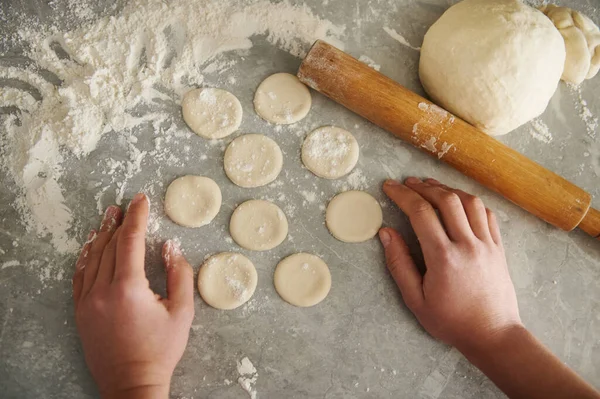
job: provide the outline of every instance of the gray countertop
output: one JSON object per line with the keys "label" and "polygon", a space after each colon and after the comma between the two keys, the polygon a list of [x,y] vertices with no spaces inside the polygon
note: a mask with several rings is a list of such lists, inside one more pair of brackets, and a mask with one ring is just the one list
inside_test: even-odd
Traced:
{"label": "gray countertop", "polygon": [[[215,145],[189,133],[183,121],[177,125],[180,135],[164,143],[164,151],[174,153],[182,162],[174,164],[146,156],[141,172],[129,180],[125,200],[141,189],[150,194],[154,230],[150,236],[146,268],[152,288],[164,294],[164,274],[157,251],[164,239],[177,236],[196,271],[206,255],[225,250],[241,251],[255,263],[260,281],[251,302],[232,312],[212,309],[196,294],[196,313],[187,350],[174,375],[171,396],[177,398],[237,398],[246,395],[237,383],[236,362],[247,356],[259,371],[255,388],[261,398],[357,397],[500,398],[503,394],[459,353],[427,335],[404,305],[386,270],[380,244],[376,239],[360,244],[345,244],[331,237],[324,224],[324,206],[333,195],[348,188],[365,189],[382,203],[385,225],[396,227],[405,234],[414,253],[418,253],[417,242],[406,220],[380,190],[385,178],[401,178],[411,175],[435,177],[445,183],[479,195],[497,213],[523,321],[553,352],[595,386],[600,388],[600,244],[579,231],[567,233],[555,229],[422,152],[402,142],[315,92],[310,116],[293,126],[277,129],[261,120],[253,111],[252,100],[256,86],[269,74],[282,71],[295,73],[301,61],[256,36],[252,49],[225,54],[224,59],[237,58],[237,62],[225,74],[208,74],[206,83],[232,91],[241,101],[245,115],[240,132],[266,133],[279,143],[284,153],[284,170],[276,182],[264,188],[244,189],[233,185],[223,173],[223,149],[233,136]],[[4,398],[72,398],[97,397],[95,386],[86,369],[73,320],[70,277],[76,255],[58,255],[47,240],[25,230],[12,204],[15,199],[14,183],[2,173],[0,180],[0,263],[16,260],[19,266],[0,268],[0,396]],[[347,28],[342,38],[350,55],[366,55],[381,66],[381,72],[420,94],[424,94],[417,77],[418,52],[396,42],[381,27],[393,27],[415,45],[419,46],[427,29],[449,5],[449,0],[310,1],[306,3],[319,15]],[[542,118],[554,137],[549,144],[535,139],[526,125],[499,140],[589,191],[600,208],[600,134],[589,135],[580,114],[578,93],[562,83]],[[354,176],[334,182],[317,178],[301,166],[299,150],[305,133],[329,123],[351,130],[360,144],[361,156]],[[201,174],[214,178],[223,190],[223,207],[213,223],[195,231],[175,225],[163,214],[161,200],[169,182],[182,174]],[[280,259],[298,250],[319,254],[331,268],[332,288],[326,300],[314,308],[295,308],[279,298],[272,284],[273,270]],[[289,238],[275,250],[260,253],[242,250],[229,239],[227,224],[236,205],[250,198],[270,199],[281,206],[290,221]],[[95,184],[107,181],[99,172],[106,156],[128,158],[127,145],[106,134],[95,151],[85,160],[73,162],[63,180],[67,203],[74,211],[82,233],[99,224]],[[61,14],[37,0],[2,0],[1,8],[40,16],[42,23],[61,20]],[[600,76],[583,84],[581,93],[593,115],[600,115]],[[139,149],[153,150],[155,133],[149,126],[134,131]],[[593,0],[571,0],[562,3],[590,13],[593,20],[600,23],[600,9],[593,10]],[[7,48],[0,40],[0,51],[11,55],[0,58],[0,68],[18,57],[18,49]],[[115,201],[114,188],[100,198],[103,207]],[[0,24],[0,36],[17,28],[12,23]],[[381,18],[368,18],[369,9],[382,10]],[[227,82],[228,73],[238,77],[235,85]],[[361,24],[352,23],[361,15]]]}

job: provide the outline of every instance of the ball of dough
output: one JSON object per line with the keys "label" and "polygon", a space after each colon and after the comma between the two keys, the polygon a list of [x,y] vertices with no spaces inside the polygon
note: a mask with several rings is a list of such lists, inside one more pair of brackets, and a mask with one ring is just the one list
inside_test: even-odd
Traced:
{"label": "ball of dough", "polygon": [[233,213],[230,222],[230,233],[233,239],[237,244],[246,249],[260,251],[269,250],[281,244],[286,237],[288,232],[288,224],[286,216],[280,208],[271,202],[263,200],[249,200],[238,206]]}
{"label": "ball of dough", "polygon": [[168,186],[165,198],[165,212],[173,222],[186,227],[200,227],[210,223],[219,212],[222,200],[221,192],[218,185],[210,178],[199,176],[188,175],[176,179]]}
{"label": "ball of dough", "polygon": [[313,306],[321,302],[328,294],[331,287],[331,277],[328,266],[318,257],[314,255],[306,253],[296,253],[284,259],[277,265],[274,276],[274,284],[277,292],[285,301],[293,305],[301,307],[308,307]]}
{"label": "ball of dough", "polygon": [[422,45],[419,72],[421,81],[426,91],[436,103],[490,135],[501,135],[510,132],[543,112],[556,89],[563,71],[565,60],[565,47],[561,36],[550,20],[539,11],[516,0],[464,0],[451,7],[431,27],[426,34]]}
{"label": "ball of dough", "polygon": [[237,138],[230,143],[225,152],[224,159],[224,166],[226,174],[233,183],[239,186],[249,188],[257,187],[265,185],[275,180],[281,171],[283,163],[283,158],[281,150],[275,141],[263,135],[257,134],[248,134]]}
{"label": "ball of dough", "polygon": [[344,129],[332,126],[328,126],[318,128],[309,134],[305,140],[302,147],[302,161],[307,168],[316,175],[323,178],[332,179],[339,178],[349,173],[355,166],[359,157],[359,147],[357,142],[353,135]]}
{"label": "ball of dough", "polygon": [[236,253],[226,252],[214,255],[207,259],[200,269],[198,276],[198,287],[200,295],[207,304],[217,309],[228,310],[234,309],[242,305],[251,298],[256,288],[258,279],[256,270],[253,264],[249,259],[242,255]]}
{"label": "ball of dough", "polygon": [[564,7],[559,7],[552,4],[548,4],[540,8],[552,21],[563,37],[566,49],[566,59],[564,69],[562,76],[562,80],[576,84],[580,84],[586,79],[591,79],[597,74],[600,69],[600,30],[594,22],[586,16],[574,10]]}
{"label": "ball of dough", "polygon": [[255,94],[254,101],[255,109],[259,116],[269,122],[276,124],[291,124],[299,121],[307,115],[311,106],[311,95],[309,89],[294,75],[286,73],[277,73],[266,78],[259,86]]}
{"label": "ball of dough", "polygon": [[202,137],[209,139],[219,139],[228,136],[239,128],[242,120],[242,108],[238,99],[231,93],[224,90],[213,88],[202,88],[189,91],[184,95],[182,103],[182,109],[183,117],[188,126],[197,134]]}
{"label": "ball of dough", "polygon": [[334,237],[343,242],[354,243],[362,242],[370,239],[376,235],[382,224],[383,220],[382,211],[380,206],[376,199],[367,193],[362,191],[348,191],[336,195],[330,202],[326,210],[326,224],[329,230]]}

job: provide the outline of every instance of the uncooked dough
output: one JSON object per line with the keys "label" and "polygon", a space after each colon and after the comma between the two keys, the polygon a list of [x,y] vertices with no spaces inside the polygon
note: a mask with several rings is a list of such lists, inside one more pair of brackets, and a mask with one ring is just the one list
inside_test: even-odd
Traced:
{"label": "uncooked dough", "polygon": [[272,182],[276,179],[282,168],[283,162],[283,158],[281,150],[275,141],[263,135],[257,134],[248,134],[237,138],[230,143],[225,152],[224,159],[224,166],[226,174],[233,183],[239,186],[249,188],[262,186]]}
{"label": "uncooked dough", "polygon": [[199,176],[188,175],[176,179],[168,186],[165,198],[165,211],[171,220],[180,225],[187,227],[200,227],[210,223],[219,212],[222,200],[221,192],[218,185],[210,178]]}
{"label": "uncooked dough", "polygon": [[355,166],[359,157],[359,147],[357,141],[351,133],[343,129],[332,126],[325,126],[317,129],[310,133],[305,140],[302,147],[302,160],[305,166],[317,176],[329,179],[334,179],[339,178],[349,173]]}
{"label": "uncooked dough", "polygon": [[422,45],[419,72],[421,81],[425,89],[435,102],[490,135],[501,135],[510,132],[543,112],[556,89],[563,71],[565,62],[565,45],[560,33],[543,13],[516,0],[464,0],[451,7],[431,27],[426,34]]}
{"label": "uncooked dough", "polygon": [[375,236],[380,228],[383,220],[381,207],[375,198],[363,191],[348,191],[336,195],[330,202],[326,210],[326,224],[329,230],[334,237],[341,241],[351,243],[363,242]]}
{"label": "uncooked dough", "polygon": [[331,277],[329,269],[325,262],[318,257],[314,255],[306,253],[297,253],[285,258],[277,265],[274,276],[274,284],[278,293],[284,300],[293,305],[301,307],[308,307],[313,306],[321,302],[328,294],[331,287]]}
{"label": "uncooked dough", "polygon": [[288,232],[288,224],[286,216],[280,208],[271,202],[263,200],[250,200],[243,203],[236,208],[232,215],[230,223],[230,233],[235,242],[245,249],[260,251],[269,250],[281,244],[286,237]]}
{"label": "uncooked dough", "polygon": [[577,11],[564,7],[559,7],[552,4],[541,6],[540,10],[546,14],[552,21],[563,37],[566,49],[566,58],[564,70],[562,76],[562,80],[576,84],[580,84],[586,79],[591,79],[597,74],[600,69],[600,30],[594,22],[586,16]]}
{"label": "uncooked dough", "polygon": [[256,288],[258,279],[256,270],[252,262],[247,258],[240,254],[228,252],[224,252],[212,256],[206,260],[200,269],[198,276],[198,288],[201,296],[206,303],[211,306],[218,309],[227,310],[234,309],[242,305],[251,298]]}
{"label": "uncooked dough", "polygon": [[307,115],[311,106],[311,95],[309,89],[294,75],[286,73],[277,73],[266,78],[258,87],[254,98],[254,104],[256,112],[264,119],[269,122],[276,124],[291,124],[299,121]]}
{"label": "uncooked dough", "polygon": [[213,88],[201,88],[189,91],[184,95],[182,103],[182,109],[183,117],[188,126],[197,134],[202,137],[210,139],[219,139],[229,135],[238,129],[241,123],[243,114],[241,105],[238,99],[231,93],[224,90]]}

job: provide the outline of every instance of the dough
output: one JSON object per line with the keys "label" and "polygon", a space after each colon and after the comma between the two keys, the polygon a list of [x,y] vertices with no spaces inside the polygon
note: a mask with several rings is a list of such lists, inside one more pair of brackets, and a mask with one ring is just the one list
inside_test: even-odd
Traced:
{"label": "dough", "polygon": [[228,136],[239,128],[242,120],[242,108],[238,99],[232,94],[224,90],[213,88],[202,88],[189,91],[184,95],[182,103],[182,109],[183,117],[188,126],[197,134],[202,137],[209,139],[219,139]]}
{"label": "dough", "polygon": [[550,20],[539,11],[516,0],[464,0],[451,7],[431,27],[426,34],[422,45],[419,72],[421,81],[426,91],[437,104],[491,135],[501,135],[510,132],[543,112],[556,89],[563,71],[565,62],[565,46],[561,36]]}
{"label": "dough", "polygon": [[598,72],[600,68],[600,30],[591,19],[577,11],[564,7],[559,7],[552,4],[541,6],[540,10],[546,14],[552,21],[563,37],[566,49],[566,59],[564,69],[562,76],[562,80],[576,84],[581,84],[583,80],[593,78]]}
{"label": "dough", "polygon": [[326,210],[326,224],[329,230],[334,237],[341,241],[351,243],[363,242],[375,236],[382,225],[382,211],[380,206],[376,199],[367,193],[362,191],[348,191],[337,195],[331,200]]}
{"label": "dough", "polygon": [[353,135],[344,129],[332,126],[325,126],[317,129],[310,133],[305,140],[302,147],[302,161],[307,168],[316,175],[323,178],[332,179],[339,178],[349,173],[355,166],[359,157],[359,147],[357,142]]}
{"label": "dough", "polygon": [[224,166],[226,174],[233,183],[239,186],[249,188],[262,186],[272,182],[276,179],[282,168],[283,162],[283,158],[281,150],[275,141],[263,135],[257,134],[248,134],[237,138],[230,143],[225,152],[224,159]]}
{"label": "dough", "polygon": [[251,298],[256,288],[258,278],[256,270],[252,262],[247,258],[240,254],[228,252],[224,252],[212,256],[206,260],[200,269],[198,276],[198,288],[201,296],[206,303],[214,308],[226,310],[234,309],[242,305]]}
{"label": "dough", "polygon": [[301,307],[308,307],[313,306],[321,302],[328,294],[331,287],[331,276],[328,267],[323,260],[314,255],[306,253],[298,253],[287,257],[278,264],[274,276],[274,284],[278,293],[284,300],[293,305]]}
{"label": "dough", "polygon": [[260,251],[269,250],[281,244],[286,237],[288,232],[288,223],[285,215],[279,207],[269,201],[261,200],[250,200],[243,203],[236,208],[232,215],[230,223],[230,233],[235,242],[245,249]]}
{"label": "dough", "polygon": [[188,175],[176,179],[168,186],[165,198],[165,211],[171,220],[180,225],[187,227],[200,227],[210,223],[219,212],[222,200],[221,192],[217,184],[210,178],[199,176]]}
{"label": "dough", "polygon": [[286,73],[277,73],[266,78],[258,87],[254,98],[254,103],[255,109],[259,116],[269,122],[276,124],[291,124],[299,121],[307,115],[311,106],[311,95],[309,89],[303,84],[299,80],[296,76]]}

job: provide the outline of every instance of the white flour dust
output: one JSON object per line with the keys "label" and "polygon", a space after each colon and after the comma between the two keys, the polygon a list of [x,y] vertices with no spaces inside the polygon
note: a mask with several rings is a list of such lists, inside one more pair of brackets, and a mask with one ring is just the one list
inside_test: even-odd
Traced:
{"label": "white flour dust", "polygon": [[395,30],[391,28],[387,27],[383,27],[383,29],[388,35],[401,44],[414,50],[419,51],[420,51],[420,47],[413,46],[400,34]]}
{"label": "white flour dust", "polygon": [[535,117],[530,123],[529,133],[535,139],[545,143],[549,143],[553,140],[553,136],[548,127],[541,119]]}
{"label": "white flour dust", "polygon": [[254,388],[258,378],[258,373],[256,369],[248,357],[244,357],[242,360],[237,362],[237,370],[239,375],[238,382],[242,388],[247,392],[251,399],[255,399],[257,396],[256,390]]}
{"label": "white flour dust", "polygon": [[374,61],[374,60],[369,57],[365,55],[361,55],[359,58],[359,60],[367,65],[377,71],[380,71],[381,67],[381,66]]}
{"label": "white flour dust", "polygon": [[[15,38],[4,38],[3,43],[24,42],[28,49],[25,55],[35,61],[36,67],[0,67],[0,78],[28,84],[40,93],[42,99],[38,102],[30,92],[12,87],[0,88],[0,107],[17,107],[21,112],[0,117],[0,123],[5,132],[0,140],[2,166],[15,182],[19,191],[15,204],[28,230],[49,238],[59,253],[73,253],[79,246],[72,210],[66,205],[65,192],[61,179],[70,172],[66,159],[83,160],[95,149],[102,136],[117,134],[128,150],[129,158],[125,160],[106,159],[97,174],[120,175],[110,181],[117,184],[117,203],[121,202],[129,180],[140,172],[143,160],[149,156],[161,154],[167,161],[179,159],[160,152],[163,136],[155,139],[156,149],[151,152],[138,150],[134,130],[142,124],[151,124],[157,136],[164,135],[164,142],[177,132],[173,122],[174,113],[166,111],[164,105],[178,106],[181,95],[191,87],[202,86],[204,72],[228,69],[233,61],[218,61],[218,57],[225,52],[252,48],[252,36],[265,35],[266,41],[300,58],[315,39],[323,39],[343,48],[339,39],[344,29],[318,17],[306,6],[294,6],[286,2],[258,1],[246,6],[232,0],[171,1],[153,0],[133,0],[116,16],[103,18],[71,31],[61,32],[51,27],[41,28],[35,23],[23,24]],[[89,5],[80,0],[70,11],[84,20],[91,20],[93,14]],[[41,76],[40,70],[50,71],[62,82],[58,87]],[[100,211],[107,187],[98,187],[95,196]],[[160,110],[137,116],[141,106]],[[55,52],[57,44],[63,50]]]}

